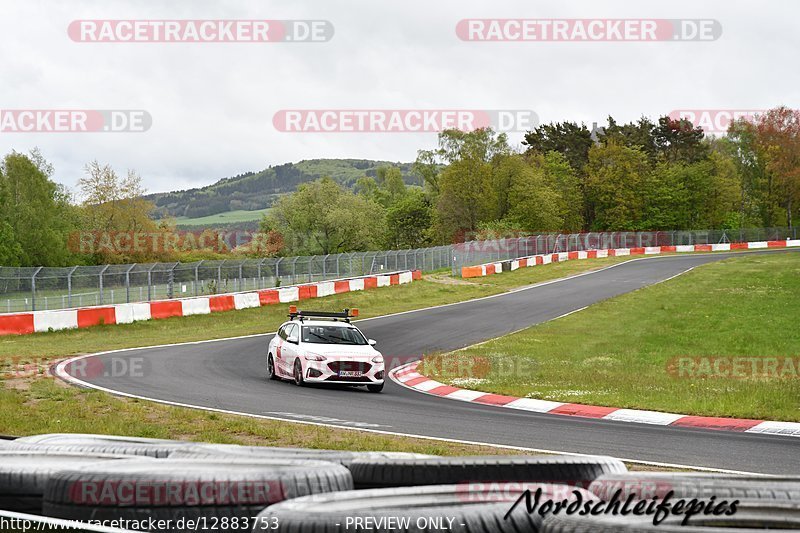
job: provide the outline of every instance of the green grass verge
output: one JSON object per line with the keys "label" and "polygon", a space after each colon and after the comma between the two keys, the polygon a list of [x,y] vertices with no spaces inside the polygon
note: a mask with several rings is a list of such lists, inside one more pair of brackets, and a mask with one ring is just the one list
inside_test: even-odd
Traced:
{"label": "green grass verge", "polygon": [[203,442],[351,450],[377,450],[406,451],[439,455],[494,454],[508,454],[514,451],[488,447],[463,445],[438,441],[376,434],[318,426],[252,418],[169,406],[134,399],[118,398],[102,392],[75,388],[50,378],[40,376],[23,380],[13,380],[0,390],[0,427],[3,434],[24,435],[58,432],[77,433],[95,433],[184,440]]}
{"label": "green grass verge", "polygon": [[[394,450],[443,455],[456,454],[514,453],[506,449],[461,445],[421,439],[390,436],[205,412],[116,397],[102,392],[74,388],[42,374],[49,361],[68,356],[114,349],[221,338],[274,331],[286,317],[287,305],[275,305],[260,308],[204,315],[13,337],[0,337],[0,375],[23,364],[38,365],[39,372],[32,376],[6,375],[0,378],[0,434],[23,435],[51,432],[85,432],[181,439],[211,442],[363,450]],[[512,288],[575,274],[621,262],[624,257],[588,261],[575,261],[536,267],[470,281],[457,279],[442,273],[430,275],[411,284],[338,295],[304,303],[308,307],[323,310],[339,310],[345,307],[359,307],[364,318],[460,301],[500,293]]]}
{"label": "green grass verge", "polygon": [[[438,380],[488,392],[558,401],[703,415],[790,421],[800,421],[800,254],[746,255],[702,266],[677,278],[599,303],[581,312],[441,357],[446,364],[430,364],[421,371]],[[480,373],[464,379],[469,370]]]}
{"label": "green grass verge", "polygon": [[269,212],[270,208],[249,211],[243,210],[235,210],[202,217],[191,218],[183,217],[177,217],[175,220],[177,224],[190,226],[212,226],[215,224],[238,223],[243,222],[257,221],[261,220],[262,216]]}

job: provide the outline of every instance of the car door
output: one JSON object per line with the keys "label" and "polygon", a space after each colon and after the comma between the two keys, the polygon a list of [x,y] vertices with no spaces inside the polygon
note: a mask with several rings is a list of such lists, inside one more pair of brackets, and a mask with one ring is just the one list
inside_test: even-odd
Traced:
{"label": "car door", "polygon": [[275,340],[274,361],[277,372],[282,376],[291,375],[291,372],[287,373],[286,357],[292,353],[291,344],[287,342],[289,327],[290,329],[291,324],[284,324],[279,330]]}
{"label": "car door", "polygon": [[285,335],[283,341],[282,339],[281,357],[283,365],[283,373],[287,376],[292,376],[294,361],[298,354],[298,350],[299,346],[293,343],[288,342],[288,338],[293,336],[299,339],[299,327],[295,324],[286,324]]}

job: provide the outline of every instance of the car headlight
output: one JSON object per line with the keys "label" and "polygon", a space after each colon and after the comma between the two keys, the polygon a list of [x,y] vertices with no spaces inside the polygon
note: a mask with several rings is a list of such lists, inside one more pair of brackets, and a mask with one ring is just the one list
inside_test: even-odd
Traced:
{"label": "car headlight", "polygon": [[306,360],[311,361],[325,361],[325,357],[315,354],[307,354],[305,357]]}
{"label": "car headlight", "polygon": [[383,363],[383,357],[380,355],[373,357],[372,360],[373,363]]}

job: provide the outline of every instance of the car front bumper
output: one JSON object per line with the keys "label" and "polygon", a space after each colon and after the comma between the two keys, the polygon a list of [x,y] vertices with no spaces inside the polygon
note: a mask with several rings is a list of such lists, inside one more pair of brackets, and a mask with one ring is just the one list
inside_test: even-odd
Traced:
{"label": "car front bumper", "polygon": [[385,378],[384,362],[375,363],[370,360],[337,358],[323,361],[304,361],[304,380],[310,383],[322,383],[356,385],[379,384],[383,383]]}

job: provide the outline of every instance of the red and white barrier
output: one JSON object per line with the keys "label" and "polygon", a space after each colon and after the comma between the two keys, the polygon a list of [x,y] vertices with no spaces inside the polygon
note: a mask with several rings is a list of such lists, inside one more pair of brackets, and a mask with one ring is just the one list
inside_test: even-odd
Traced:
{"label": "red and white barrier", "polygon": [[389,374],[391,379],[403,386],[423,393],[448,399],[541,413],[657,425],[699,428],[800,437],[800,423],[716,417],[693,416],[680,414],[569,403],[516,397],[459,388],[435,381],[417,372],[418,361],[397,368]]}
{"label": "red and white barrier", "polygon": [[[800,240],[782,240],[780,241],[764,241],[744,243],[732,243],[685,245],[653,247],[610,249],[605,249],[571,252],[564,252],[531,256],[516,259],[512,261],[510,270],[516,270],[522,267],[528,267],[570,260],[641,255],[654,255],[666,253],[710,252],[753,249],[800,247]],[[462,278],[480,277],[502,272],[502,263],[488,263],[480,265],[465,267],[461,269]]]}
{"label": "red and white barrier", "polygon": [[[118,304],[114,306],[115,310],[115,322],[118,324],[124,324],[131,323],[135,321],[143,321],[151,319],[150,303],[145,302],[143,303],[138,303]],[[2,315],[0,315],[0,322],[2,322]]]}
{"label": "red and white barrier", "polygon": [[386,275],[369,276],[247,292],[180,299],[120,304],[106,306],[9,314],[0,314],[0,335],[18,335],[88,327],[104,324],[127,324],[137,321],[183,316],[203,315],[212,313],[250,308],[322,297],[343,293],[409,283],[421,277],[421,271],[405,271]]}

